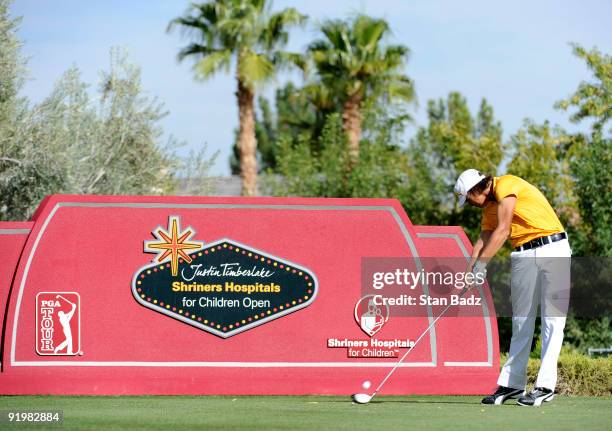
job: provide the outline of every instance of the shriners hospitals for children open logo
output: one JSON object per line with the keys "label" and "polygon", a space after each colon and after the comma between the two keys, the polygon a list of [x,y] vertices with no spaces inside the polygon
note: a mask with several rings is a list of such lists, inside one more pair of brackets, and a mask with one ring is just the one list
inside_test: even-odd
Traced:
{"label": "shriners hospitals for children open logo", "polygon": [[399,338],[384,339],[374,337],[383,327],[389,319],[390,312],[389,305],[385,304],[377,304],[374,293],[360,298],[355,305],[353,312],[355,320],[360,329],[370,337],[366,339],[360,338],[334,337],[327,339],[327,348],[344,349],[348,358],[356,359],[363,358],[395,358],[399,357],[400,349],[413,347],[415,342],[407,338],[397,339]]}
{"label": "shriners hospitals for children open logo", "polygon": [[39,292],[36,297],[36,350],[39,355],[74,355],[81,354],[80,349],[80,298],[77,292]]}
{"label": "shriners hospitals for children open logo", "polygon": [[389,306],[385,304],[384,306],[380,305],[376,305],[374,300],[375,294],[363,296],[356,304],[354,311],[354,316],[357,323],[364,332],[370,336],[375,335],[389,319]]}
{"label": "shriners hospitals for children open logo", "polygon": [[229,239],[221,239],[207,244],[192,239],[197,232],[190,226],[182,229],[179,216],[169,216],[167,229],[159,226],[152,232],[155,240],[144,240],[144,252],[157,254],[152,263],[141,268],[134,276],[132,282],[132,292],[136,300],[143,306],[215,335],[226,338],[294,312],[311,304],[317,293],[317,279],[311,271],[299,265]]}

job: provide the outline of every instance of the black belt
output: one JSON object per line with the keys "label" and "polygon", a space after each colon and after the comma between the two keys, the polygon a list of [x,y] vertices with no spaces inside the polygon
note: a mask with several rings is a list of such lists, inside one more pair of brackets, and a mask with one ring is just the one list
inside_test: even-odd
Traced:
{"label": "black belt", "polygon": [[562,240],[567,238],[567,234],[564,232],[560,232],[547,236],[536,238],[520,246],[515,248],[516,251],[522,251],[531,249]]}

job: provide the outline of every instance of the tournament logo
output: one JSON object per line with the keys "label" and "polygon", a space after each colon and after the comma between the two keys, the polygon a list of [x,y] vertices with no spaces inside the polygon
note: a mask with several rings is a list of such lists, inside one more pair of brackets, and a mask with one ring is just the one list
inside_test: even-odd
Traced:
{"label": "tournament logo", "polygon": [[136,273],[132,281],[132,292],[136,300],[143,306],[215,335],[226,338],[307,307],[315,299],[317,292],[317,279],[311,271],[297,264],[230,239],[221,239],[207,244],[193,239],[196,231],[190,226],[182,230],[179,216],[170,216],[167,229],[159,226],[152,232],[155,240],[144,240],[144,251],[157,254],[152,263],[145,266]]}
{"label": "tournament logo", "polygon": [[36,297],[36,350],[39,355],[64,355],[71,356],[80,354],[80,295],[75,292],[39,292]]}
{"label": "tournament logo", "polygon": [[369,338],[337,337],[332,337],[327,339],[327,348],[344,349],[348,358],[354,359],[367,358],[373,359],[380,358],[398,358],[400,353],[400,349],[413,347],[415,342],[407,338],[388,338],[386,339],[374,337],[383,327],[389,319],[390,310],[388,305],[377,304],[374,294],[362,296],[357,302],[353,311],[354,318],[359,328],[369,336]]}
{"label": "tournament logo", "polygon": [[383,326],[389,319],[389,305],[382,306],[375,303],[375,294],[363,296],[356,304],[354,311],[354,316],[357,323],[364,332],[371,337],[381,330]]}

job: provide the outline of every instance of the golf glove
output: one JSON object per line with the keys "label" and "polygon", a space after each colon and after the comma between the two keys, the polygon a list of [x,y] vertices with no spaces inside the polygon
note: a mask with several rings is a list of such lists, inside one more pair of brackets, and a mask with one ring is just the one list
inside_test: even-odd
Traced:
{"label": "golf glove", "polygon": [[481,261],[477,261],[474,266],[472,270],[472,274],[476,280],[484,280],[485,279],[487,274],[486,267],[486,263],[485,263]]}

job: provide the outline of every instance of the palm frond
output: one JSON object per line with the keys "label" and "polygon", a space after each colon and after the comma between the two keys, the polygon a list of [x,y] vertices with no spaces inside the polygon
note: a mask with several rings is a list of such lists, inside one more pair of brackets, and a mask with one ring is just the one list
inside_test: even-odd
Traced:
{"label": "palm frond", "polygon": [[294,52],[280,51],[276,51],[272,57],[272,61],[277,67],[284,68],[290,66],[294,66],[298,68],[305,74],[308,72],[308,65],[307,58],[303,54]]}
{"label": "palm frond", "polygon": [[389,25],[385,20],[372,18],[364,15],[359,15],[355,21],[352,30],[356,43],[363,52],[370,52],[374,51],[383,36],[389,29]]}
{"label": "palm frond", "polygon": [[224,15],[226,15],[227,8],[228,6],[225,1],[217,1],[213,2],[208,2],[204,3],[194,4],[193,9],[197,10],[199,18],[202,20],[204,20],[212,25],[216,25]]}
{"label": "palm frond", "polygon": [[241,56],[238,62],[238,74],[243,81],[251,86],[257,83],[269,80],[273,75],[275,71],[274,64],[264,55],[250,51],[248,51]]}
{"label": "palm frond", "polygon": [[196,75],[196,78],[203,80],[208,79],[217,72],[221,70],[228,72],[231,62],[232,52],[229,50],[219,50],[211,53],[199,61],[194,67]]}
{"label": "palm frond", "polygon": [[331,108],[334,106],[336,99],[332,89],[330,86],[318,84],[319,83],[312,83],[304,87],[299,91],[315,106],[321,110],[326,110]]}
{"label": "palm frond", "polygon": [[307,16],[300,13],[294,8],[287,8],[282,11],[271,15],[267,23],[266,27],[261,34],[261,42],[266,48],[270,50],[277,44],[284,46],[288,40],[288,28],[297,25],[302,25],[307,21]]}
{"label": "palm frond", "polygon": [[407,77],[402,75],[397,75],[388,77],[386,85],[386,92],[390,99],[400,99],[406,102],[410,102],[414,101],[415,97],[415,90],[413,81]]}
{"label": "palm frond", "polygon": [[307,47],[307,52],[328,51],[333,49],[333,48],[329,43],[328,41],[319,39],[310,43]]}
{"label": "palm frond", "polygon": [[173,31],[175,28],[179,27],[183,34],[187,34],[195,32],[206,32],[209,30],[209,26],[203,21],[199,17],[189,16],[183,17],[178,17],[170,21],[167,27],[166,31],[169,32]]}
{"label": "palm frond", "polygon": [[192,43],[187,46],[181,49],[178,54],[177,57],[179,61],[183,61],[186,57],[195,56],[207,56],[217,51],[206,46],[201,44]]}
{"label": "palm frond", "polygon": [[382,56],[386,61],[387,65],[391,68],[400,67],[404,65],[408,60],[410,55],[410,51],[408,47],[401,45],[390,45],[382,52]]}
{"label": "palm frond", "polygon": [[249,0],[250,6],[252,6],[255,11],[261,14],[263,14],[270,5],[271,3],[266,0]]}
{"label": "palm frond", "polygon": [[[333,48],[341,50],[346,50],[347,46],[346,42],[347,40],[346,35],[348,32],[348,27],[346,23],[340,20],[327,20],[323,22],[321,27],[321,31],[327,40]],[[350,42],[347,44],[350,45]]]}

